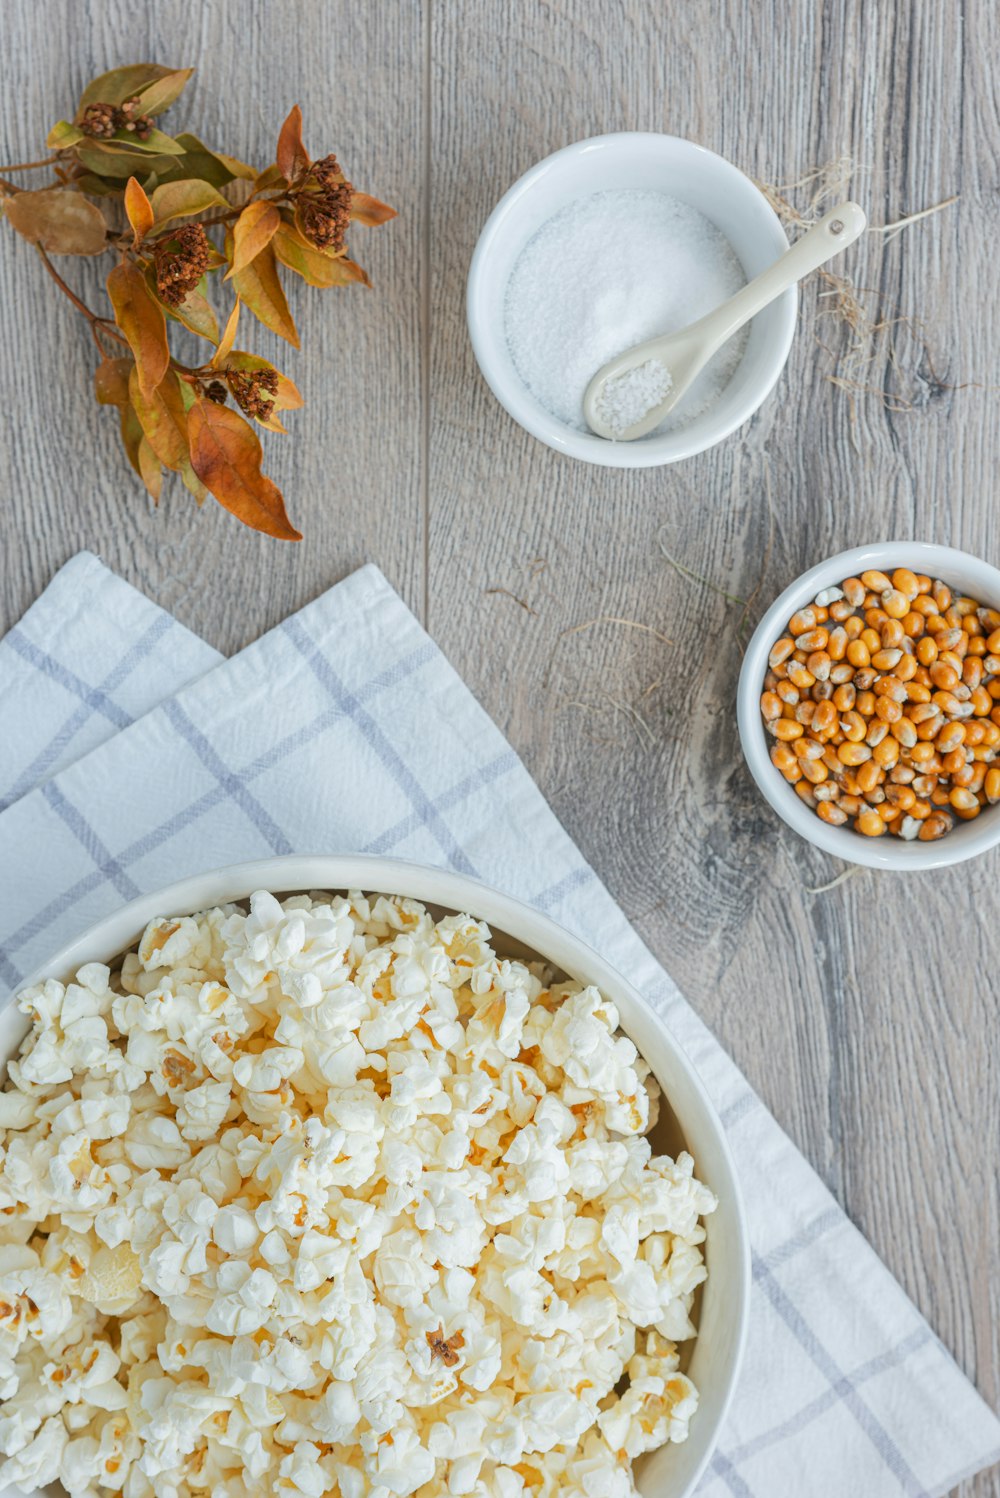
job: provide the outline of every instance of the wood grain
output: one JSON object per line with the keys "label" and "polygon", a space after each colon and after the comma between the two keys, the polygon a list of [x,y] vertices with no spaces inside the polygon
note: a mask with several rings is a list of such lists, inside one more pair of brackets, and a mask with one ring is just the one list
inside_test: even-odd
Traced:
{"label": "wood grain", "polygon": [[[234,650],[367,558],[379,562],[515,745],[567,826],[642,933],[991,1403],[1000,1398],[1000,1056],[996,853],[964,868],[905,880],[863,872],[818,894],[841,870],[778,823],[754,789],[739,754],[733,708],[742,639],[771,598],[811,562],[864,539],[935,538],[1000,561],[994,516],[1000,307],[994,295],[998,119],[996,22],[983,1],[774,7],[761,1],[665,6],[633,0],[406,0],[380,3],[163,0],[140,11],[121,0],[11,0],[0,17],[6,86],[0,99],[6,159],[25,159],[91,74],[135,56],[199,66],[184,116],[211,142],[265,160],[289,104],[303,103],[307,143],[336,151],[359,184],[403,209],[399,221],[361,241],[376,293],[296,293],[305,351],[289,356],[262,335],[254,346],[281,357],[307,398],[290,441],[270,440],[267,460],[307,541],[287,547],[241,531],[216,506],[199,513],[173,488],[155,514],[120,462],[110,421],[85,393],[92,354],[85,328],[45,284],[30,249],[5,238],[0,255],[0,489],[3,493],[0,628],[9,627],[69,555],[86,545],[222,650]],[[848,338],[813,284],[803,298],[800,333],[776,398],[721,448],[674,468],[631,473],[583,468],[546,450],[509,421],[479,378],[464,329],[463,283],[478,230],[503,189],[544,154],[579,137],[619,128],[662,129],[694,138],[773,184],[846,154],[860,165],[853,191],[882,224],[960,193],[960,203],[886,241],[871,235],[852,254],[851,274],[885,315],[917,318],[877,342],[853,400],[828,379],[845,368]],[[961,1498],[999,1498],[997,1472],[964,1483]],[[75,283],[95,294],[97,268],[74,266]],[[710,582],[683,577],[667,554]]]}

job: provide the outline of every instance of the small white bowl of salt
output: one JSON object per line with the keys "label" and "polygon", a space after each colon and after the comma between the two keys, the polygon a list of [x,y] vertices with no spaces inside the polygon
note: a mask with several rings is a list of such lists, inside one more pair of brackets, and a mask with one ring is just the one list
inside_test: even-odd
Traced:
{"label": "small white bowl of salt", "polygon": [[505,194],[483,228],[471,262],[466,302],[470,335],[481,371],[500,403],[522,427],[556,450],[592,463],[620,467],[651,467],[676,461],[710,448],[747,421],[773,389],[788,356],[796,320],[797,292],[792,286],[716,353],[674,411],[651,434],[630,442],[611,441],[590,432],[584,413],[584,393],[597,370],[623,351],[659,335],[680,330],[720,306],[788,249],[788,240],[773,210],[751,180],[723,158],[685,139],[652,133],[621,133],[597,137],[568,146],[538,163]]}

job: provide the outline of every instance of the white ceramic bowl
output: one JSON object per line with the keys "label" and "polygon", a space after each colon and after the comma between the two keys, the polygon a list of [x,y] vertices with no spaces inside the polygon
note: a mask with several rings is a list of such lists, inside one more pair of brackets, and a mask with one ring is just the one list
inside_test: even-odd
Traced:
{"label": "white ceramic bowl", "polygon": [[626,443],[615,443],[568,426],[549,413],[527,389],[512,360],[505,335],[504,306],[507,285],[515,262],[525,245],[546,221],[572,200],[607,189],[660,190],[686,203],[707,216],[731,242],[748,280],[763,271],[788,248],[787,238],[773,210],[749,178],[720,156],[683,138],[636,132],[599,136],[562,148],[533,167],[510,188],[487,220],[474,251],[468,280],[467,311],[470,336],[481,371],[499,401],[521,426],[556,450],[598,465],[633,468],[667,464],[703,451],[729,435],[753,414],[775,385],[788,356],[796,322],[797,292],[792,287],[753,320],[744,356],[718,401],[683,429]]}
{"label": "white ceramic bowl", "polygon": [[[710,1274],[702,1292],[699,1326],[689,1369],[702,1398],[687,1442],[648,1455],[639,1486],[646,1498],[686,1498],[693,1490],[711,1456],[736,1383],[746,1335],[750,1285],[749,1242],[738,1181],[721,1124],[693,1068],[674,1038],[636,990],[585,944],[535,910],[465,876],[400,861],[360,856],[291,856],[243,864],[197,875],[129,903],[67,946],[27,981],[50,977],[65,979],[88,960],[110,961],[134,944],[150,918],[191,913],[265,889],[281,895],[312,890],[359,890],[405,895],[448,910],[474,914],[502,935],[501,950],[538,954],[575,979],[597,985],[618,1005],[624,1027],[652,1068],[677,1123],[675,1135],[694,1155],[698,1175],[719,1195],[720,1206],[707,1220],[706,1256]],[[0,1015],[0,1053],[4,1066],[28,1031],[24,1017],[10,1005]]]}
{"label": "white ceramic bowl", "polygon": [[813,600],[819,591],[870,568],[888,572],[903,566],[943,581],[957,593],[976,598],[982,605],[1000,608],[1000,570],[968,553],[927,542],[891,541],[853,548],[816,565],[791,584],[773,603],[756,628],[745,654],[738,685],[738,726],[746,761],[763,795],[786,823],[810,842],[845,861],[876,868],[909,871],[940,867],[962,862],[1000,843],[1000,807],[987,809],[971,822],[958,822],[952,831],[936,842],[906,841],[890,834],[871,840],[847,827],[829,826],[804,804],[770,761],[769,753],[772,742],[765,730],[759,706],[769,653],[795,611]]}

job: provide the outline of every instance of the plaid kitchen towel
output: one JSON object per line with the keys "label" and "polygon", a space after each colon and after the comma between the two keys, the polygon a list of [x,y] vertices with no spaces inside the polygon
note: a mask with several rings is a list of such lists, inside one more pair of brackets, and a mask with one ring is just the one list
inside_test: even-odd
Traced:
{"label": "plaid kitchen towel", "polygon": [[0,811],[221,661],[221,655],[107,569],[93,554],[82,552],[65,565],[20,622],[0,642]]}
{"label": "plaid kitchen towel", "polygon": [[[744,1188],[754,1254],[752,1321],[745,1369],[717,1454],[698,1491],[706,1498],[872,1498],[945,1494],[965,1476],[1000,1458],[1000,1423],[640,940],[552,814],[517,757],[376,568],[367,566],[235,657],[168,695],[149,711],[69,764],[70,740],[47,752],[34,726],[11,721],[5,707],[26,655],[0,648],[0,700],[4,731],[20,739],[12,763],[39,764],[42,781],[0,812],[0,983],[11,989],[54,949],[129,898],[198,870],[275,853],[351,850],[388,854],[462,869],[529,901],[576,930],[631,979],[665,1018],[696,1064],[726,1125]],[[112,699],[107,679],[123,656],[120,632],[101,662],[106,623],[84,599],[65,596],[60,610],[44,608],[51,641],[33,627],[39,682],[19,689],[58,738],[66,686],[44,661],[64,659],[66,620],[74,621],[75,673]],[[135,642],[161,615],[135,594],[127,634]]]}

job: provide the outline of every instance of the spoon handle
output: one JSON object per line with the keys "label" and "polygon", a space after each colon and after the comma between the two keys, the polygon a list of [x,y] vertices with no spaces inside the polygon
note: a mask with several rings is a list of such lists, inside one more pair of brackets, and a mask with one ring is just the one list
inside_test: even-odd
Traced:
{"label": "spoon handle", "polygon": [[863,209],[855,202],[845,201],[829,211],[771,266],[752,280],[725,303],[693,325],[707,344],[717,347],[727,340],[741,327],[788,288],[841,252],[863,234],[867,221]]}

